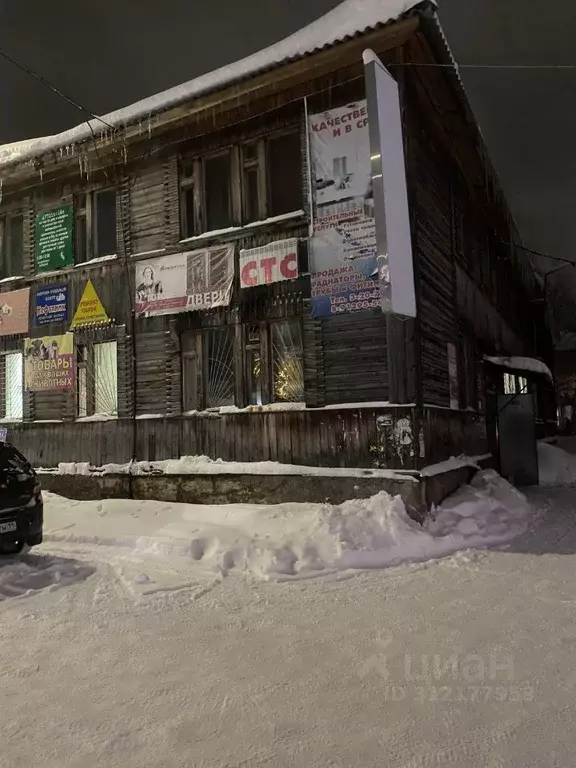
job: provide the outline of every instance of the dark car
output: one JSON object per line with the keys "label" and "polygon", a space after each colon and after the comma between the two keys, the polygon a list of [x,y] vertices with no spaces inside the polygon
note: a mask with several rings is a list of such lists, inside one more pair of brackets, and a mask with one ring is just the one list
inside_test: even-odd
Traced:
{"label": "dark car", "polygon": [[42,544],[43,534],[43,501],[40,483],[32,466],[14,446],[6,442],[0,442],[0,555],[18,554],[26,545],[31,546]]}

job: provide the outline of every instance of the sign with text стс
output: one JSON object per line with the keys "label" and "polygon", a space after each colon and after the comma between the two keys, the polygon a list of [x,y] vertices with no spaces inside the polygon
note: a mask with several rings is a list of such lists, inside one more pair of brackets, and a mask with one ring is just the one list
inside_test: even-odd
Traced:
{"label": "sign with text \u0441\u0442\u0441", "polygon": [[69,205],[36,214],[36,231],[35,262],[36,272],[45,272],[59,269],[73,265],[74,260],[72,236],[73,232],[73,207]]}

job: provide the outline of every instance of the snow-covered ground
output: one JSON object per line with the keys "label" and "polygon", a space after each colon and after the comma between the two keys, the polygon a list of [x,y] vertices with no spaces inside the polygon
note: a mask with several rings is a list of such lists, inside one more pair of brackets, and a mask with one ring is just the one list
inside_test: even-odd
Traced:
{"label": "snow-covered ground", "polygon": [[0,585],[3,740],[0,764],[10,766],[82,767],[203,766],[401,767],[464,766],[573,766],[576,676],[576,599],[573,595],[576,545],[576,490],[546,487],[529,492],[532,504],[489,471],[444,504],[424,529],[408,518],[400,502],[383,495],[338,506],[304,505],[207,507],[138,501],[73,502],[46,493],[46,542],[22,557],[0,561]]}

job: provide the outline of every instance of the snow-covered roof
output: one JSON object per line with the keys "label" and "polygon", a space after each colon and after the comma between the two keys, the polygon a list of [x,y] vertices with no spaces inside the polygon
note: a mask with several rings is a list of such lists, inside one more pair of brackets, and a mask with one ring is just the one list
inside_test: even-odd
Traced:
{"label": "snow-covered roof", "polygon": [[[119,127],[145,119],[151,115],[262,72],[338,43],[386,23],[392,22],[422,3],[422,0],[346,0],[330,12],[283,40],[252,55],[126,107],[102,116],[101,120],[86,121],[76,127],[56,135],[0,146],[0,166],[24,161],[32,157],[91,138],[93,131],[99,133],[112,127]],[[437,0],[427,0],[435,6]]]}
{"label": "snow-covered roof", "polygon": [[509,357],[505,356],[499,357],[490,357],[486,356],[484,361],[512,370],[545,375],[553,383],[553,377],[551,371],[545,363],[538,359],[525,357]]}

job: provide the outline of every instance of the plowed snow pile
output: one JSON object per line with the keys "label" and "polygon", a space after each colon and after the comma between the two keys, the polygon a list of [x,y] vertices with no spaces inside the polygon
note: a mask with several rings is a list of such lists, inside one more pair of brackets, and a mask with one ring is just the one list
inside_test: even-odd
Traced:
{"label": "plowed snow pile", "polygon": [[538,446],[539,478],[540,483],[547,486],[562,485],[576,485],[576,456],[570,454],[558,447],[539,441]]}
{"label": "plowed snow pile", "polygon": [[225,575],[232,571],[246,572],[262,579],[302,577],[351,569],[382,568],[408,561],[421,561],[449,554],[461,549],[483,547],[507,541],[524,531],[532,513],[525,497],[491,470],[477,474],[472,483],[450,498],[423,527],[408,517],[402,501],[383,492],[369,499],[349,501],[337,506],[312,504],[202,506],[151,501],[113,500],[79,502],[46,493],[46,541],[102,545],[155,555],[164,560],[185,559],[189,565]]}

